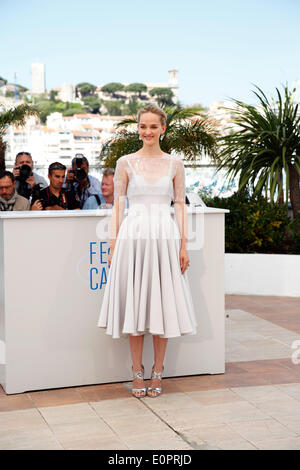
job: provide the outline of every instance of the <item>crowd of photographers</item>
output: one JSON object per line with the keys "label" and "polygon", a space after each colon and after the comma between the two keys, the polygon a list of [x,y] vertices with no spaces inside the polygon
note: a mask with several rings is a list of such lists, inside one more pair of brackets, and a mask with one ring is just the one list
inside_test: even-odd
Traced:
{"label": "crowd of photographers", "polygon": [[48,169],[49,185],[46,179],[34,171],[34,166],[32,156],[27,152],[19,152],[16,156],[14,168],[12,172],[4,170],[0,170],[0,210],[4,211],[77,210],[84,209],[111,208],[113,204],[114,185],[113,181],[114,175],[114,170],[110,168],[104,170],[101,183],[97,178],[89,174],[89,164],[87,159],[81,154],[77,154],[72,161],[72,167],[67,170],[66,166],[58,162],[51,163]]}

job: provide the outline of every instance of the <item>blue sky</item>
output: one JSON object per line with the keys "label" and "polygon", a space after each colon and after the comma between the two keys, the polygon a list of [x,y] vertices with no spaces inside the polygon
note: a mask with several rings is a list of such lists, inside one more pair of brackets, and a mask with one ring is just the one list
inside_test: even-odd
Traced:
{"label": "blue sky", "polygon": [[300,2],[296,0],[159,0],[104,1],[100,0],[13,0],[0,0],[1,12],[0,45],[0,75],[13,82],[14,71],[18,73],[18,82],[30,88],[31,84],[30,64],[39,61],[46,64],[46,85],[48,90],[67,82],[76,84],[85,80],[99,86],[115,80],[125,83],[138,82],[167,82],[169,68],[179,69],[179,99],[184,104],[201,103],[206,106],[216,100],[223,100],[231,97],[250,102],[255,101],[251,91],[255,83],[269,94],[286,82],[292,85],[294,81],[300,79]]}

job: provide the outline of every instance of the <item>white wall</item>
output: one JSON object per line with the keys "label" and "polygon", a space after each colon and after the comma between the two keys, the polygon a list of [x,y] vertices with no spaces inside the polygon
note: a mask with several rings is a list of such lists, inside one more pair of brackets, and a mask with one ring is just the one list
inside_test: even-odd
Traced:
{"label": "white wall", "polygon": [[225,294],[283,296],[300,297],[300,255],[268,254],[241,254],[225,253]]}

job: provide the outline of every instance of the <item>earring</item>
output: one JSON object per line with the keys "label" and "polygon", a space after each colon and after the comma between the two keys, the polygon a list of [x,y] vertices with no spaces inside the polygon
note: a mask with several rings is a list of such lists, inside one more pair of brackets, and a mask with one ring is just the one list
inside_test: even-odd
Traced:
{"label": "earring", "polygon": [[164,137],[164,134],[161,134],[160,137],[160,141],[162,141]]}
{"label": "earring", "polygon": [[140,139],[138,140],[142,140],[140,134],[138,138]]}

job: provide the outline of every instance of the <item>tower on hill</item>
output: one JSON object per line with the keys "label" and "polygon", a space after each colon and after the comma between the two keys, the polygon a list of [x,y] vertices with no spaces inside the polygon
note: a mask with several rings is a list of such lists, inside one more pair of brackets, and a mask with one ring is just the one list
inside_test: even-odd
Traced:
{"label": "tower on hill", "polygon": [[32,73],[32,93],[35,94],[41,94],[45,93],[46,89],[45,84],[45,64],[39,63],[33,63],[31,67]]}

